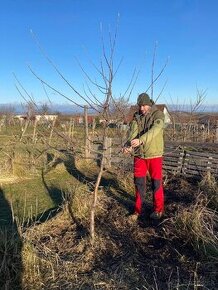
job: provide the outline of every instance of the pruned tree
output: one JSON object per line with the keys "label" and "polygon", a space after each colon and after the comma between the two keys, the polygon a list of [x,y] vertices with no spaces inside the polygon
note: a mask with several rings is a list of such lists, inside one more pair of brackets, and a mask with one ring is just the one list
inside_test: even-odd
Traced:
{"label": "pruned tree", "polygon": [[[124,113],[122,107],[122,101],[127,100],[131,94],[137,78],[136,70],[134,71],[128,86],[124,93],[120,98],[119,102],[115,101],[119,98],[114,95],[113,88],[114,79],[118,71],[121,61],[116,65],[114,63],[114,59],[117,37],[117,26],[113,35],[109,30],[108,37],[108,41],[107,46],[103,36],[102,27],[101,28],[101,33],[102,55],[99,66],[92,61],[89,61],[95,73],[94,77],[89,74],[79,60],[76,60],[84,76],[85,84],[82,91],[78,90],[65,76],[56,65],[49,57],[39,43],[39,42],[35,35],[31,32],[34,39],[43,55],[59,76],[72,91],[72,92],[75,97],[68,96],[54,86],[50,84],[44,79],[42,78],[29,66],[29,68],[32,73],[40,82],[45,87],[62,97],[63,97],[75,105],[84,108],[92,109],[101,114],[101,119],[105,120],[102,132],[102,136],[103,150],[98,154],[101,156],[100,161],[100,165],[98,174],[93,191],[93,198],[90,216],[90,233],[92,242],[94,241],[95,235],[95,213],[97,204],[99,187],[106,162],[107,157],[105,153],[105,146],[109,128],[110,121],[116,111],[117,119],[118,117],[118,111],[120,116]],[[75,154],[77,150],[75,143],[71,142],[71,145],[74,149]],[[85,150],[87,150],[88,142],[85,145]],[[85,102],[85,105],[81,105],[81,102]],[[79,102],[75,100],[75,98],[80,100]],[[88,129],[86,134],[88,136]]]}
{"label": "pruned tree", "polygon": [[[58,75],[63,80],[67,87],[71,89],[72,95],[69,96],[62,91],[58,89],[55,85],[51,84],[43,78],[29,65],[29,69],[34,76],[44,87],[75,105],[84,109],[91,109],[99,113],[103,122],[102,132],[101,130],[103,148],[97,153],[100,157],[100,162],[98,174],[94,186],[92,204],[90,214],[90,233],[92,244],[95,239],[95,215],[98,198],[99,187],[108,157],[107,155],[106,146],[109,134],[109,126],[112,119],[116,119],[116,123],[125,119],[126,111],[128,108],[128,101],[133,91],[139,73],[135,68],[125,90],[121,95],[117,96],[114,90],[114,81],[120,67],[122,60],[115,64],[115,56],[117,37],[117,26],[114,33],[109,32],[107,42],[105,41],[101,26],[101,34],[102,54],[99,65],[96,65],[91,59],[88,63],[92,65],[93,72],[91,73],[86,70],[79,60],[76,60],[84,76],[85,84],[83,90],[77,89],[75,85],[70,81],[66,77],[57,66],[50,58],[41,46],[35,35],[31,32],[36,43],[42,54]],[[57,135],[63,137],[67,144],[70,144],[70,147],[75,155],[82,149],[77,147],[77,143],[70,138],[70,134],[60,134],[60,132],[53,130]],[[162,74],[165,68],[165,65],[160,72],[155,76],[153,71],[152,74],[152,80],[147,90],[151,89],[153,94],[153,86]],[[89,142],[85,143],[85,150],[88,150]],[[88,137],[89,133],[86,128],[86,134]],[[154,69],[154,59],[152,66]],[[86,104],[81,105],[82,102]]]}

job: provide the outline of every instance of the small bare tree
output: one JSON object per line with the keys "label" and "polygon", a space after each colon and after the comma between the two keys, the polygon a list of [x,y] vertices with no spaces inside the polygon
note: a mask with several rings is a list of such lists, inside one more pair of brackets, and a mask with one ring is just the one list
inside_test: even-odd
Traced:
{"label": "small bare tree", "polygon": [[[115,109],[116,99],[113,92],[113,82],[121,62],[116,67],[114,64],[114,58],[117,35],[117,26],[113,36],[109,31],[109,42],[108,49],[106,49],[105,41],[103,37],[103,33],[101,33],[102,47],[102,58],[99,66],[95,64],[91,61],[91,64],[98,76],[94,78],[89,75],[77,59],[77,62],[84,76],[86,82],[86,86],[82,92],[76,89],[76,88],[71,82],[67,80],[63,73],[59,70],[52,60],[48,56],[42,48],[34,34],[32,34],[41,52],[60,77],[72,91],[76,97],[85,102],[85,105],[81,105],[71,97],[69,97],[47,82],[43,79],[29,66],[30,70],[37,79],[45,86],[60,96],[63,97],[77,106],[85,108],[90,108],[101,114],[101,118],[104,120],[104,124],[102,133],[103,139],[103,150],[99,154],[101,155],[99,171],[94,188],[92,205],[90,215],[90,231],[91,241],[94,242],[95,234],[95,213],[97,204],[99,187],[107,157],[105,153],[105,147],[110,121],[112,116],[112,112],[114,113]],[[136,72],[135,70],[123,96],[120,97],[123,101],[125,96],[129,97],[131,95],[136,79]],[[88,143],[85,143],[85,150],[88,150]],[[117,104],[117,111],[121,110],[121,101],[120,103],[120,109]],[[72,144],[74,148],[74,152],[76,152],[76,146]],[[111,112],[110,107],[111,109],[112,103],[114,108]],[[88,129],[86,129],[86,135],[88,135]]]}
{"label": "small bare tree", "polygon": [[[102,48],[102,57],[98,66],[91,60],[92,67],[97,75],[97,77],[93,77],[94,73],[90,75],[84,68],[78,60],[77,60],[79,67],[80,67],[85,79],[85,84],[83,91],[77,89],[65,76],[56,65],[48,56],[42,48],[34,34],[32,34],[39,48],[43,55],[58,75],[72,91],[73,97],[65,94],[42,78],[29,66],[29,68],[33,75],[39,80],[41,84],[72,103],[82,108],[90,108],[101,114],[100,115],[103,120],[102,138],[103,148],[99,153],[101,157],[98,175],[94,187],[92,204],[90,214],[90,233],[92,244],[95,239],[95,215],[98,198],[99,187],[105,167],[106,162],[108,157],[106,153],[106,149],[107,139],[109,135],[109,126],[112,119],[116,117],[116,122],[124,119],[126,112],[125,110],[128,106],[128,100],[131,95],[137,79],[138,77],[138,73],[135,69],[124,93],[118,97],[115,94],[113,88],[115,76],[116,76],[120,66],[121,61],[116,65],[114,62],[117,37],[117,26],[114,35],[109,30],[107,47],[102,33],[101,32]],[[152,97],[154,84],[157,81],[164,70],[165,66],[157,76],[154,76],[154,72],[152,72],[152,78],[151,85],[147,88],[152,90]],[[77,151],[76,142],[72,143],[71,144],[75,155]],[[75,101],[75,97],[81,101],[85,102],[85,105],[81,105],[79,101]],[[72,141],[68,136],[62,136],[70,142]],[[85,150],[88,150],[88,143],[85,143]],[[86,128],[86,135],[88,135],[88,131]],[[154,59],[152,66],[154,69]]]}
{"label": "small bare tree", "polygon": [[170,129],[169,127],[166,131],[168,135],[169,139],[176,141],[184,141],[182,142],[188,141],[202,139],[202,136],[200,136],[203,132],[199,131],[198,120],[198,114],[199,110],[203,110],[203,106],[206,96],[206,91],[197,89],[196,96],[194,100],[190,102],[190,105],[173,104],[173,109],[171,113],[171,117],[172,125]]}

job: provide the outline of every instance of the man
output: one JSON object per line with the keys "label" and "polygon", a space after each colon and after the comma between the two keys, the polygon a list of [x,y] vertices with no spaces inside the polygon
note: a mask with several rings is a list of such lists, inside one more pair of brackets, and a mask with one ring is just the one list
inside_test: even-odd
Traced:
{"label": "man", "polygon": [[134,170],[135,198],[136,196],[135,205],[135,211],[133,217],[137,218],[142,212],[142,208],[146,187],[146,175],[148,171],[151,178],[153,194],[153,211],[149,218],[155,219],[159,219],[162,217],[164,209],[164,195],[162,183],[162,159],[164,147],[163,137],[164,119],[164,114],[155,107],[153,100],[150,99],[149,94],[143,93],[138,96],[137,102],[139,111],[135,113],[130,126],[130,132],[128,140],[123,149],[123,153],[133,153],[134,157]]}

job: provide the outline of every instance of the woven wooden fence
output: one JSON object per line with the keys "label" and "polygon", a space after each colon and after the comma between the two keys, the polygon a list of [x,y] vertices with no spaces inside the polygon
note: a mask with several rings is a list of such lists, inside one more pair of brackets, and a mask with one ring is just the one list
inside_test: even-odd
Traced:
{"label": "woven wooden fence", "polygon": [[[181,145],[166,144],[163,162],[163,167],[164,171],[174,174],[182,174],[188,176],[202,176],[210,172],[213,176],[218,177],[218,153],[200,152],[200,149],[195,149],[194,151],[186,149],[186,147]],[[105,167],[109,168],[114,165],[125,170],[132,170],[133,163],[133,159],[129,155],[125,155],[121,152],[122,142],[116,138],[106,138],[104,145],[101,140],[97,139],[91,142],[90,143],[90,158],[95,159],[100,159],[104,151],[105,158]]]}
{"label": "woven wooden fence", "polygon": [[218,154],[207,153],[205,152],[185,151],[184,154],[184,161],[183,165],[181,169],[183,174],[188,175],[197,175],[201,176],[206,174],[204,173],[210,173],[215,176],[218,176]]}

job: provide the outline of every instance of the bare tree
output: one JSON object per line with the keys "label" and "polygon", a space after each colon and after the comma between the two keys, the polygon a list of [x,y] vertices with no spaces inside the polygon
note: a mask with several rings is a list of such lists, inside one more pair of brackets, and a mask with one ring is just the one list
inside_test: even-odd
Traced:
{"label": "bare tree", "polygon": [[26,110],[26,114],[28,119],[30,120],[34,118],[36,114],[36,109],[35,102],[29,101],[25,104]]}
{"label": "bare tree", "polygon": [[50,108],[48,104],[46,103],[42,103],[39,109],[39,113],[43,115],[45,115],[49,113],[50,112]]}
{"label": "bare tree", "polygon": [[172,129],[170,128],[169,127],[166,131],[168,134],[170,139],[176,141],[190,141],[197,140],[201,137],[202,140],[202,133],[199,129],[198,122],[198,114],[201,109],[202,112],[204,108],[203,106],[206,96],[206,90],[199,90],[197,87],[196,96],[195,98],[192,102],[191,100],[189,105],[185,104],[173,104],[173,108],[171,114],[172,125]]}
{"label": "bare tree", "polygon": [[[109,31],[109,40],[108,51],[106,48],[105,41],[103,37],[103,33],[101,34],[102,46],[102,57],[100,61],[100,65],[96,65],[91,61],[92,66],[97,74],[97,78],[94,78],[89,75],[79,61],[78,62],[86,81],[86,86],[82,92],[77,89],[64,75],[51,59],[48,56],[42,48],[33,32],[32,34],[40,50],[49,63],[60,77],[72,91],[76,97],[85,102],[85,106],[99,112],[104,120],[104,126],[102,134],[103,136],[103,149],[100,153],[101,155],[100,166],[96,182],[94,187],[93,198],[90,216],[90,233],[92,242],[94,241],[95,233],[95,212],[97,204],[99,186],[102,176],[107,157],[105,153],[105,149],[106,139],[108,135],[108,129],[111,117],[111,110],[110,112],[111,103],[115,108],[116,99],[113,95],[113,82],[121,62],[116,67],[114,64],[114,58],[117,36],[117,26],[115,32],[113,35]],[[68,96],[63,93],[43,79],[29,66],[29,68],[33,75],[45,86],[60,96],[66,99],[76,105],[82,107],[74,98]],[[124,95],[131,95],[137,76],[135,70]],[[76,152],[76,148],[74,147],[74,152]],[[117,108],[119,111],[121,108]]]}
{"label": "bare tree", "polygon": [[[35,35],[31,32],[36,43],[42,54],[58,75],[65,83],[67,87],[71,89],[72,94],[68,95],[64,93],[44,79],[30,66],[29,67],[30,71],[39,81],[44,88],[47,88],[59,96],[84,109],[85,107],[90,108],[101,114],[101,118],[104,125],[102,131],[103,147],[99,154],[101,156],[100,161],[100,165],[98,175],[94,187],[92,205],[90,215],[90,233],[92,242],[94,242],[95,236],[95,213],[97,205],[99,187],[105,167],[106,162],[108,157],[106,153],[106,149],[107,139],[109,135],[109,125],[113,117],[118,121],[123,120],[128,106],[128,101],[133,91],[139,73],[134,69],[130,80],[124,93],[117,97],[113,90],[114,80],[117,74],[122,61],[122,59],[116,64],[114,63],[117,38],[117,26],[114,33],[108,32],[108,41],[106,42],[103,36],[102,27],[101,28],[101,33],[102,55],[100,63],[96,65],[91,58],[90,62],[95,73],[89,74],[82,64],[77,59],[77,62],[84,76],[85,84],[83,87],[83,91],[76,88],[76,86],[71,81],[70,82],[57,66],[50,58],[40,44]],[[154,85],[164,71],[166,64],[162,69],[158,75],[154,76],[154,63],[156,51],[155,52],[152,65],[152,73],[151,84],[149,85],[147,90],[151,89],[153,97],[153,89]],[[76,143],[72,141],[68,133],[67,136],[62,134],[62,137],[70,143],[75,155],[77,152]],[[85,143],[85,149],[87,149],[88,143]],[[61,136],[60,132],[56,132],[58,136]],[[81,101],[85,103],[85,105],[81,105]],[[86,135],[88,135],[88,130],[86,130]]]}
{"label": "bare tree", "polygon": [[3,120],[2,125],[5,124],[3,125],[7,126],[13,123],[14,119],[13,120],[15,113],[15,109],[13,105],[7,104],[9,105],[5,104],[7,105],[0,105],[0,112],[1,120]]}
{"label": "bare tree", "polygon": [[126,115],[127,115],[130,108],[129,100],[126,98],[122,96],[119,98],[113,99],[111,103],[110,110],[110,114],[112,119],[116,124],[119,123],[124,123],[126,120]]}

